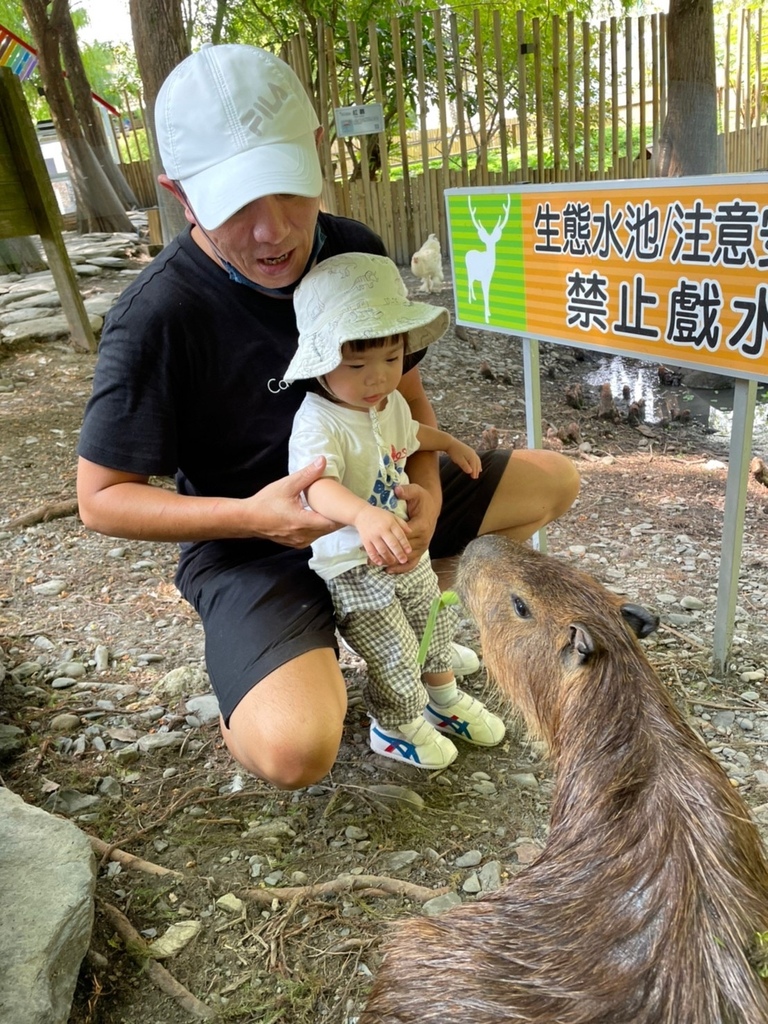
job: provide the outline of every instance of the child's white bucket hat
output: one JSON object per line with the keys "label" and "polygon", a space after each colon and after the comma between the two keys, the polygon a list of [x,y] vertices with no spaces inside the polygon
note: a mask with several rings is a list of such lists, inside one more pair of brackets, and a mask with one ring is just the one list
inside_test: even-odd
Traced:
{"label": "child's white bucket hat", "polygon": [[293,298],[299,335],[297,351],[284,375],[286,381],[320,377],[336,368],[342,362],[341,349],[344,342],[385,337],[407,332],[405,354],[420,351],[441,337],[449,327],[450,316],[446,308],[408,299],[407,289],[396,265],[387,257],[365,253],[346,253],[329,258],[316,265],[303,279],[294,293]]}

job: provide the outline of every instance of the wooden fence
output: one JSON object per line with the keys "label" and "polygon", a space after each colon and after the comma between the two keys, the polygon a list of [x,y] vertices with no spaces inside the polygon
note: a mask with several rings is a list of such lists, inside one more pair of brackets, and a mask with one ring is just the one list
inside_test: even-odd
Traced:
{"label": "wooden fence", "polygon": [[[383,39],[372,22],[363,41],[354,22],[347,23],[347,38],[334,38],[330,28],[319,23],[315,39],[302,32],[282,51],[311,94],[325,132],[322,150],[325,209],[366,221],[381,235],[395,261],[404,264],[432,230],[447,244],[443,193],[446,188],[526,181],[532,183],[644,177],[654,173],[653,155],[666,113],[666,15],[577,23],[573,13],[539,20],[519,12],[475,10],[468,15],[444,11],[416,12],[411,19],[391,19],[389,38]],[[724,170],[735,172],[768,167],[768,91],[761,64],[762,11],[729,15],[718,105]],[[335,134],[334,109],[377,102],[387,111],[386,131],[345,140]],[[146,196],[146,174],[131,170],[129,180],[137,195]],[[434,51],[435,71],[428,76],[423,55]],[[370,160],[377,164],[374,177],[367,173]],[[387,96],[396,96],[396,105],[387,108]]]}

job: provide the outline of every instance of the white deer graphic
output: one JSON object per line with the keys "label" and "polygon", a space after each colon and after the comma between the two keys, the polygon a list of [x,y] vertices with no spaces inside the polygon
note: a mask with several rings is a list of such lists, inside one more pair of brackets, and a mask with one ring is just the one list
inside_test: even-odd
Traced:
{"label": "white deer graphic", "polygon": [[468,300],[471,304],[475,301],[474,284],[480,282],[484,301],[485,323],[490,321],[489,293],[496,262],[496,248],[508,219],[511,205],[511,195],[508,195],[504,210],[504,215],[499,217],[493,230],[489,233],[476,218],[476,211],[472,208],[471,197],[468,197],[470,215],[480,240],[486,246],[485,250],[472,249],[466,253],[465,261],[468,277]]}

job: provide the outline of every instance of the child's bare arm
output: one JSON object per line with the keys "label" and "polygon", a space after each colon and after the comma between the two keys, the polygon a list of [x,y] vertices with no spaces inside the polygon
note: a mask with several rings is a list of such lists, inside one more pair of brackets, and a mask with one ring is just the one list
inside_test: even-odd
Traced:
{"label": "child's bare arm", "polygon": [[374,506],[357,496],[335,479],[324,477],[314,482],[305,492],[308,503],[313,510],[339,523],[356,527],[372,564],[377,565],[392,565],[407,562],[411,548],[406,537],[409,530],[407,524],[385,509]]}
{"label": "child's bare arm", "polygon": [[431,451],[443,451],[450,457],[453,462],[474,479],[478,477],[481,471],[481,461],[475,450],[446,432],[430,426],[419,424],[417,435],[419,442],[420,450]]}

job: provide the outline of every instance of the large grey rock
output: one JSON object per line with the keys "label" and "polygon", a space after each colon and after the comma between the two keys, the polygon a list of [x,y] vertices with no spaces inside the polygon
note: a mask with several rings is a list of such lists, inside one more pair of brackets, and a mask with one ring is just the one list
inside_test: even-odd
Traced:
{"label": "large grey rock", "polygon": [[0,295],[0,308],[13,303],[16,303],[23,299],[38,296],[46,295],[50,289],[43,283],[36,283],[20,287],[17,286]]}
{"label": "large grey rock", "polygon": [[[0,337],[7,343],[18,343],[38,340],[43,341],[52,340],[70,334],[70,328],[65,316],[62,314],[8,325],[0,330]],[[103,322],[102,317],[92,314],[88,314],[88,318],[93,331],[97,332],[101,329]]]}
{"label": "large grey rock", "polygon": [[95,861],[87,836],[75,826],[25,802],[7,789],[0,789],[0,939],[0,1024],[65,1024],[70,1014],[73,993],[82,959],[88,949],[93,921],[93,898],[96,876]]}
{"label": "large grey rock", "polygon": [[57,309],[53,307],[47,309],[43,307],[25,307],[21,308],[13,306],[0,310],[0,326],[4,327],[10,325],[35,319],[43,319],[57,315]]}
{"label": "large grey rock", "polygon": [[56,291],[51,291],[46,294],[29,296],[16,301],[10,305],[14,309],[40,306],[54,308],[61,307],[61,301],[60,297]]}

